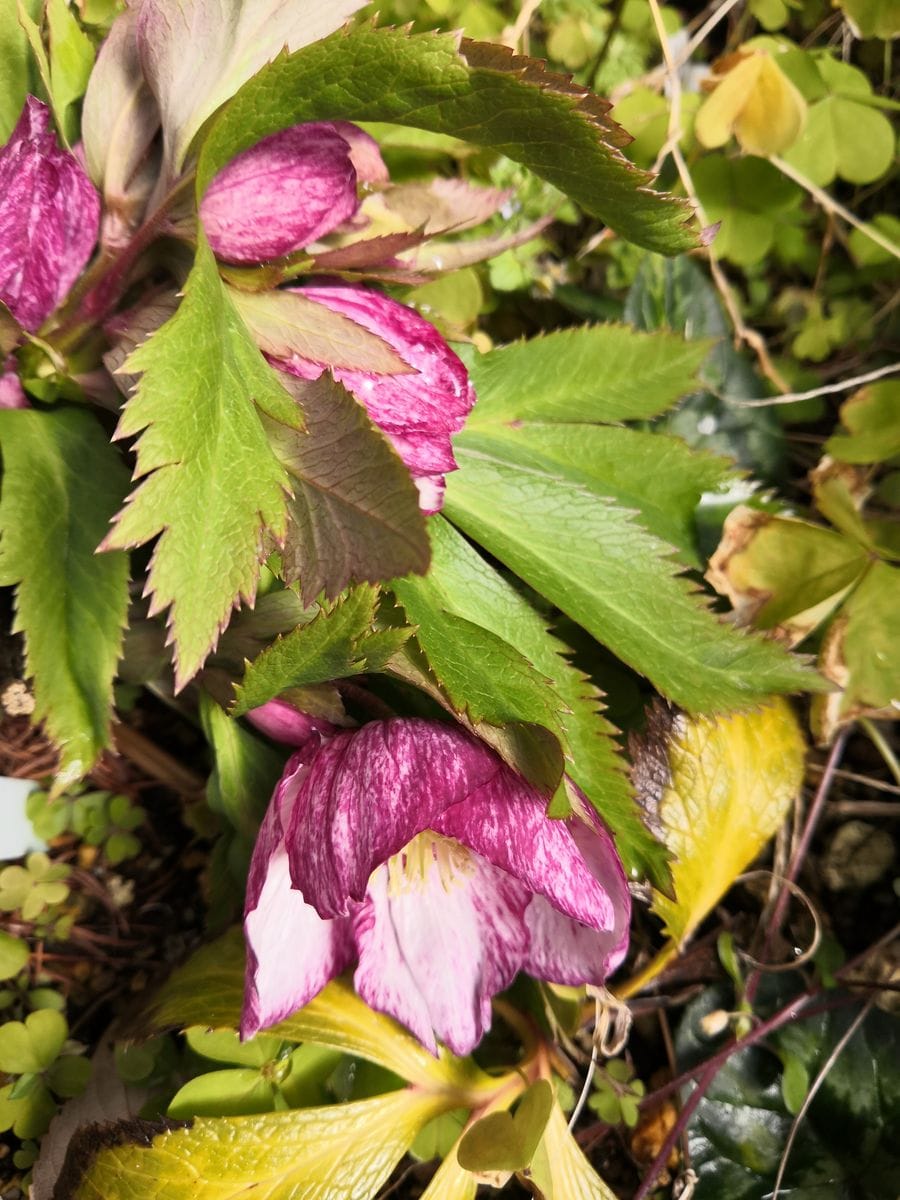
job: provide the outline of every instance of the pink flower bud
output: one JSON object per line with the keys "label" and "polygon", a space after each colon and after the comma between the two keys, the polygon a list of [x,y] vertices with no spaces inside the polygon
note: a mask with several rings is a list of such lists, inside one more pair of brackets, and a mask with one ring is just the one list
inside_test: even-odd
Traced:
{"label": "pink flower bud", "polygon": [[100,198],[75,156],[60,148],[51,129],[48,107],[30,95],[11,137],[0,153],[0,297],[23,328],[34,332],[66,296],[89,258],[98,237]]}

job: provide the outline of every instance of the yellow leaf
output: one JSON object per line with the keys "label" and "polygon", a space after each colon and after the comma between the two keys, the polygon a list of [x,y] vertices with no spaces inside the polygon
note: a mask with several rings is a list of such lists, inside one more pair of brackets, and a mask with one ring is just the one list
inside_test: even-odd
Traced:
{"label": "yellow leaf", "polygon": [[535,1160],[526,1176],[530,1184],[538,1189],[538,1194],[547,1200],[616,1200],[616,1196],[589,1164],[568,1128],[566,1118],[559,1106],[554,1104],[540,1147],[543,1152]]}
{"label": "yellow leaf", "polygon": [[727,72],[701,107],[696,117],[695,130],[698,139],[707,149],[725,145],[732,132],[745,152],[762,156],[780,154],[790,147],[800,134],[805,120],[806,103],[799,91],[783,73],[769,53],[759,51],[744,56]]}
{"label": "yellow leaf", "polygon": [[243,1117],[195,1119],[191,1124],[160,1128],[158,1122],[126,1122],[84,1135],[84,1145],[74,1144],[71,1163],[78,1163],[83,1173],[70,1184],[67,1194],[74,1200],[234,1200],[251,1195],[257,1200],[366,1200],[375,1195],[425,1123],[446,1109],[446,1100],[408,1089],[355,1103]]}
{"label": "yellow leaf", "polygon": [[797,721],[788,703],[780,698],[761,709],[717,719],[676,716],[667,738],[668,779],[660,798],[656,817],[664,842],[673,855],[671,870],[675,899],[655,891],[651,907],[665,923],[668,936],[682,944],[779,828],[803,780],[805,743]]}
{"label": "yellow leaf", "polygon": [[460,1166],[457,1159],[455,1146],[443,1161],[420,1200],[475,1200],[478,1184],[475,1176]]}

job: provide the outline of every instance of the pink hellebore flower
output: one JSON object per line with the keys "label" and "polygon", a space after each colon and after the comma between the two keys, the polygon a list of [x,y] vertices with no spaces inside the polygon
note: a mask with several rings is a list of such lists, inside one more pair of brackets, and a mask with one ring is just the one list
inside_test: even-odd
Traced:
{"label": "pink hellebore flower", "polygon": [[8,143],[0,151],[0,298],[23,328],[34,332],[66,296],[90,257],[98,236],[100,208],[99,196],[76,157],[59,147],[50,126],[49,108],[30,95]]}
{"label": "pink hellebore flower", "polygon": [[[416,371],[400,375],[377,375],[361,370],[331,368],[334,377],[346,387],[366,409],[372,420],[385,434],[409,470],[420,492],[420,506],[425,513],[439,512],[443,502],[444,474],[456,468],[450,437],[461,429],[476,398],[465,367],[434,327],[412,309],[374,290],[355,286],[309,286],[301,289],[303,296],[347,317],[386,342]],[[276,367],[305,379],[317,379],[328,366],[295,355],[288,360],[275,360]]]}
{"label": "pink hellebore flower", "polygon": [[221,260],[248,265],[290,254],[326,236],[354,215],[358,209],[357,181],[380,182],[388,178],[376,141],[349,122],[303,123],[268,136],[237,156],[215,177],[201,203],[200,214],[211,248]]}
{"label": "pink hellebore flower", "polygon": [[429,720],[401,718],[374,722],[323,740],[316,734],[290,758],[260,829],[251,864],[244,912],[248,959],[241,1033],[246,1038],[300,1008],[356,960],[355,989],[368,1004],[399,1019],[434,1053],[439,1039],[457,1054],[469,1054],[491,1024],[491,998],[509,985],[520,970],[563,984],[601,984],[627,951],[630,903],[624,872],[609,834],[585,807],[584,820],[549,820],[542,797],[483,744],[460,728]]}

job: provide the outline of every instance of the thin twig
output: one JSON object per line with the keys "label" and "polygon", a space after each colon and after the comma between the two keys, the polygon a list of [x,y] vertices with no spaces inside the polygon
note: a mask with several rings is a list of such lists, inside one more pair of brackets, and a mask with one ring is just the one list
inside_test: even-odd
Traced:
{"label": "thin twig", "polygon": [[790,392],[776,396],[733,401],[737,407],[758,407],[788,404],[816,398],[826,395],[845,392],[886,376],[900,372],[900,361],[844,380],[838,383],[827,384],[804,392]]}
{"label": "thin twig", "polygon": [[809,1089],[791,1127],[781,1159],[772,1194],[772,1200],[778,1200],[787,1165],[799,1128],[823,1082],[840,1055],[855,1035],[870,1011],[876,997],[873,995],[856,1016],[844,1034],[835,1045]]}
{"label": "thin twig", "polygon": [[[679,144],[681,133],[680,120],[681,86],[678,71],[660,9],[658,0],[649,0],[653,20],[662,51],[670,90],[670,130],[667,143],[685,191],[703,227],[709,227],[710,223],[701,203]],[[746,343],[755,353],[762,371],[781,392],[788,392],[789,386],[775,366],[761,335],[746,325],[740,312],[734,292],[711,246],[707,250],[712,279],[721,296],[734,330],[736,340]],[[677,126],[673,126],[672,113],[677,113]]]}
{"label": "thin twig", "polygon": [[[784,874],[784,881],[767,926],[761,956],[764,961],[769,959],[772,946],[783,922],[792,888],[803,865],[833,782],[835,770],[840,761],[848,733],[845,729],[839,735],[831,749],[817,789],[807,815],[802,832]],[[748,1004],[752,1005],[762,972],[756,969],[748,978],[745,995]]]}
{"label": "thin twig", "polygon": [[895,258],[900,258],[900,247],[873,226],[861,220],[847,208],[777,155],[772,155],[769,159],[774,166],[815,199],[820,206],[828,212],[841,218]]}
{"label": "thin twig", "polygon": [[878,750],[895,781],[900,785],[900,765],[889,743],[876,724],[867,718],[860,718],[859,724]]}
{"label": "thin twig", "polygon": [[527,32],[530,23],[541,3],[541,0],[523,0],[515,23],[511,29],[506,43],[512,50],[518,50],[520,41]]}

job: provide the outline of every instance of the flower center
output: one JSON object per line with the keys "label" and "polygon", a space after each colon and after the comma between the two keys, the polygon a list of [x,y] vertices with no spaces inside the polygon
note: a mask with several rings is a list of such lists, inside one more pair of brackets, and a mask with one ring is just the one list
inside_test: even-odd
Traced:
{"label": "flower center", "polygon": [[446,891],[459,884],[465,876],[471,874],[473,867],[470,852],[456,840],[443,837],[431,831],[425,831],[415,837],[399,852],[387,860],[389,895],[397,895],[407,891],[420,890],[424,885],[431,871],[436,870],[442,887]]}

